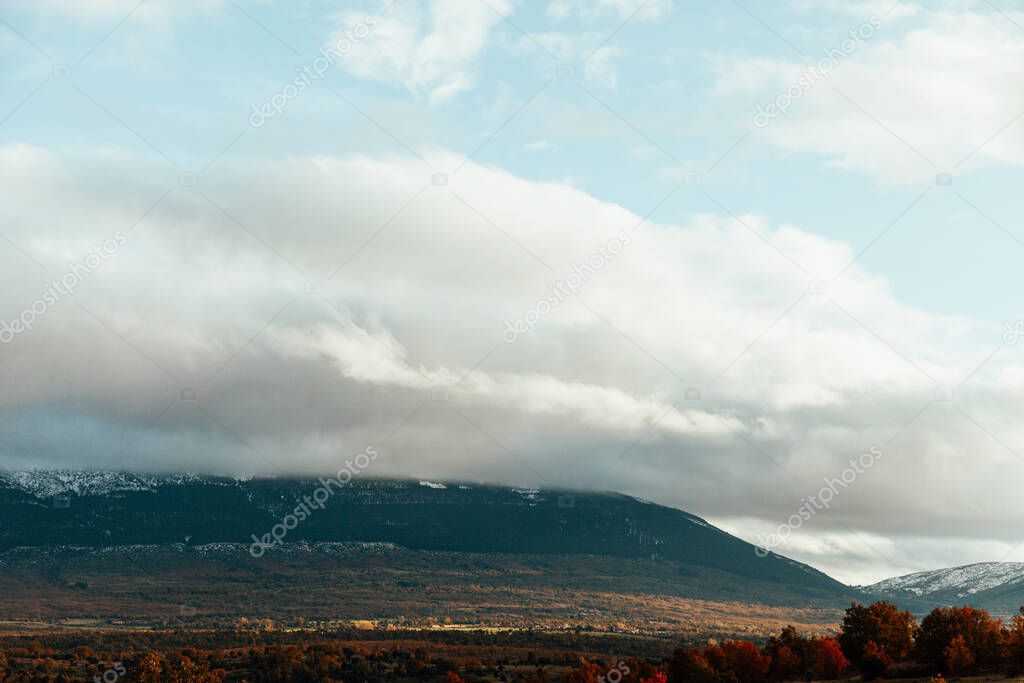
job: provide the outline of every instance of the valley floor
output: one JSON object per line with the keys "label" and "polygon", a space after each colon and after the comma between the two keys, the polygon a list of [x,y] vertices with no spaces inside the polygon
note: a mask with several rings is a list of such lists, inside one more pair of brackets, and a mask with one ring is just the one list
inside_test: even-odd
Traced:
{"label": "valley floor", "polygon": [[[80,549],[15,550],[0,555],[0,619],[15,630],[116,628],[123,629],[246,629],[252,626],[278,631],[346,628],[463,630],[468,629],[541,630],[647,634],[702,640],[708,637],[762,639],[791,623],[807,633],[834,633],[842,611],[830,605],[803,607],[735,600],[697,599],[693,577],[682,575],[674,564],[654,561],[588,556],[542,556],[417,552],[392,547],[370,550],[339,545],[330,552],[298,552],[252,559],[243,546],[184,551],[160,546],[135,546],[97,551]],[[700,590],[715,591],[716,586],[702,585]]]}

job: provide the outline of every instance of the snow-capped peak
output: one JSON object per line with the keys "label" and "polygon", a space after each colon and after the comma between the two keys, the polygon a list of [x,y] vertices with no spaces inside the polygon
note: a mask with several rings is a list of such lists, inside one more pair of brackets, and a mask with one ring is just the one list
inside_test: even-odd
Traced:
{"label": "snow-capped peak", "polygon": [[919,596],[926,596],[938,593],[951,593],[960,598],[1016,581],[1024,579],[1024,563],[1012,562],[986,562],[951,568],[919,572],[884,580],[864,588],[869,593],[901,593]]}

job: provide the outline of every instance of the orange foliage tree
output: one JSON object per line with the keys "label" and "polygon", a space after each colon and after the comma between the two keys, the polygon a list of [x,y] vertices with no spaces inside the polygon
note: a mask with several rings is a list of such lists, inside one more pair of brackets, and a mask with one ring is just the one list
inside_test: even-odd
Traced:
{"label": "orange foliage tree", "polygon": [[[918,655],[922,662],[932,665],[938,670],[949,671],[950,655],[955,655],[957,666],[964,667],[962,673],[980,671],[993,671],[1000,667],[1003,651],[1002,622],[993,618],[985,611],[967,606],[935,609],[922,620],[916,643]],[[963,641],[953,644],[959,636]]]}
{"label": "orange foliage tree", "polygon": [[838,640],[847,659],[857,664],[861,661],[866,646],[869,641],[882,650],[888,658],[897,660],[905,658],[910,652],[913,645],[916,625],[913,615],[907,611],[900,611],[895,604],[885,601],[880,601],[867,606],[854,603],[846,610]]}
{"label": "orange foliage tree", "polygon": [[847,658],[845,657],[837,640],[833,638],[820,638],[813,641],[816,647],[815,675],[825,679],[838,679],[845,672],[849,665]]}

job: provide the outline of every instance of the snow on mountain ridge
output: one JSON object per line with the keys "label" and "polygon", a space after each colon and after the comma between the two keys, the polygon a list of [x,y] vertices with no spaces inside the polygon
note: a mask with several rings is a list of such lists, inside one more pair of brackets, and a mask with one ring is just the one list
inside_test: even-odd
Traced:
{"label": "snow on mountain ridge", "polygon": [[[119,491],[152,491],[162,485],[177,485],[196,482],[246,482],[257,477],[204,476],[190,473],[170,474],[144,474],[119,471],[85,470],[37,470],[0,471],[0,486],[5,485],[22,491],[41,499],[51,498],[57,495],[104,495]],[[417,484],[430,489],[448,489],[450,484],[426,481],[382,480],[370,480],[371,485],[381,490],[406,489]],[[541,489],[527,489],[507,488],[516,494],[528,505],[536,505],[538,500],[543,500]],[[460,485],[457,489],[468,491],[471,487]]]}
{"label": "snow on mountain ridge", "polygon": [[199,479],[198,475],[184,474],[163,476],[141,475],[124,472],[101,471],[53,470],[34,470],[30,471],[0,472],[0,481],[39,498],[46,498],[58,495],[102,495],[116,491],[143,491],[152,490],[160,484],[179,484]]}
{"label": "snow on mountain ridge", "polygon": [[944,569],[925,571],[887,579],[863,588],[870,593],[907,593],[917,596],[923,596],[946,592],[954,592],[960,598],[1010,583],[1024,578],[1024,563],[1012,562],[986,562]]}

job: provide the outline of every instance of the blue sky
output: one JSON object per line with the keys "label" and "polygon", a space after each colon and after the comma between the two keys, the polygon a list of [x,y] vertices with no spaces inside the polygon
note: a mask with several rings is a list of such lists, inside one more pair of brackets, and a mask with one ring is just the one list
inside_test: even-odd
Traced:
{"label": "blue sky", "polygon": [[[853,3],[837,14],[832,3],[725,2],[698,7],[649,2],[568,3],[562,12],[542,2],[507,5],[500,20],[493,5],[474,27],[487,44],[453,66],[469,74],[473,84],[456,96],[432,102],[428,85],[412,86],[398,73],[387,79],[359,78],[335,66],[264,130],[246,126],[250,105],[268,100],[345,27],[345,19],[380,12],[373,3],[187,3],[180,7],[109,0],[58,13],[47,9],[60,3],[12,3],[5,13],[2,107],[9,113],[35,92],[3,125],[4,138],[67,151],[105,145],[149,156],[156,154],[139,136],[189,170],[200,168],[239,133],[247,133],[231,151],[236,158],[318,154],[398,155],[405,151],[377,125],[415,149],[441,148],[468,154],[489,139],[473,159],[537,181],[564,181],[644,215],[675,185],[676,159],[701,172],[726,154],[702,188],[735,213],[755,213],[864,248],[928,187],[931,171],[880,180],[874,174],[830,167],[841,155],[779,149],[751,120],[756,104],[769,102],[770,86],[733,98],[716,93],[723,66],[743,59],[811,63],[847,37],[849,30],[879,15],[886,23],[862,50],[899,42],[928,24],[928,12],[909,3]],[[933,192],[863,257],[866,265],[889,280],[900,299],[932,311],[982,316],[996,327],[1014,315],[1017,245],[981,214],[948,191]],[[1014,167],[989,163],[956,176],[956,188],[1012,233]],[[659,219],[675,221],[693,213],[721,211],[698,190],[689,190],[658,210]],[[596,49],[597,73],[560,79],[556,67],[580,63]],[[1016,31],[1013,21],[985,3],[967,3],[971,11]],[[916,130],[885,132],[880,121],[877,133],[896,155],[904,150],[896,135],[914,140]],[[1009,115],[965,138],[981,143],[1012,119]],[[338,89],[375,122],[371,123],[325,87]],[[71,65],[71,79],[53,79],[54,67]],[[935,173],[950,169],[957,157],[937,158]],[[111,112],[86,101],[75,85]]]}
{"label": "blue sky", "polygon": [[[28,334],[1,348],[4,381],[17,384],[0,422],[8,467],[105,466],[116,453],[126,467],[262,472],[278,450],[292,472],[326,470],[338,449],[357,452],[416,408],[421,383],[454,385],[465,406],[408,421],[406,441],[380,474],[572,485],[598,461],[617,477],[602,484],[703,514],[746,539],[772,531],[847,458],[891,437],[901,464],[854,487],[780,549],[852,581],[1013,553],[1024,527],[997,526],[1000,473],[1020,465],[1015,418],[1007,407],[1024,392],[1015,346],[1003,344],[1004,325],[1019,320],[1024,248],[1019,183],[1024,136],[1020,59],[1024,50],[1024,15],[1001,3],[805,0],[686,3],[675,0],[401,0],[365,3],[125,0],[7,2],[0,10],[0,177],[5,183],[0,256],[7,288],[0,315],[12,321],[67,264],[119,228],[131,232],[126,247]],[[623,228],[638,242],[512,349],[498,343],[503,323],[530,309],[551,283]],[[341,56],[289,98],[279,96],[329,45],[341,46]],[[968,511],[958,517],[921,493],[901,505],[880,502],[929,485]],[[796,87],[787,113],[758,126],[754,113]],[[215,388],[205,404],[174,404],[181,384]],[[830,75],[799,86],[802,72],[832,58]],[[473,459],[497,443],[522,459]],[[284,106],[255,127],[253,113],[276,98]],[[807,481],[779,485],[779,462]],[[700,408],[688,407],[685,389],[704,387]],[[615,458],[640,436],[631,467]],[[318,305],[302,297],[312,281],[324,289]],[[540,482],[522,462],[545,462]],[[948,386],[956,399],[934,400]]]}

